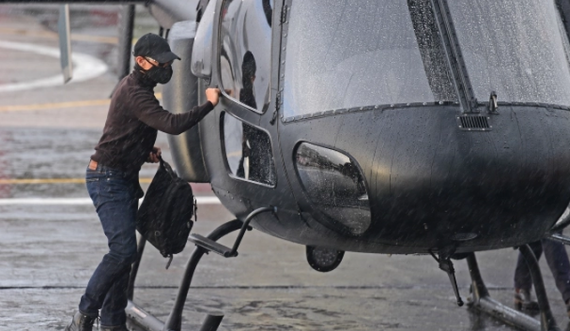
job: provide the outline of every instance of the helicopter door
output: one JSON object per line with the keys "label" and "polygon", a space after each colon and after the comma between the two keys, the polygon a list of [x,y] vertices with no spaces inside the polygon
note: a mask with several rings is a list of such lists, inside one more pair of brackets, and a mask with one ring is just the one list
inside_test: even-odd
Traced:
{"label": "helicopter door", "polygon": [[219,67],[221,83],[224,95],[255,113],[262,114],[266,111],[269,103],[271,60],[271,24],[272,0],[245,0],[241,1],[225,0],[222,5],[219,38]]}
{"label": "helicopter door", "polygon": [[246,0],[240,1],[224,0],[221,7],[220,16],[218,50],[219,61],[218,74],[220,87],[222,91],[222,103],[225,109],[220,118],[220,126],[227,167],[232,177],[271,187],[276,185],[276,175],[270,136],[271,134],[262,123],[262,118],[270,105],[271,51],[272,31],[271,27],[273,0]]}

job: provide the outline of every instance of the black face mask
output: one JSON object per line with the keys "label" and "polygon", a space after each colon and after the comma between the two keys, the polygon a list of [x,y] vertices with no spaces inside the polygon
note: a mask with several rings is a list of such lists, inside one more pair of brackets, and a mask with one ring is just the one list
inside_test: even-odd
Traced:
{"label": "black face mask", "polygon": [[165,67],[160,67],[154,66],[145,72],[149,79],[150,79],[157,83],[164,84],[168,83],[170,80],[172,76],[173,72],[172,68],[170,65]]}

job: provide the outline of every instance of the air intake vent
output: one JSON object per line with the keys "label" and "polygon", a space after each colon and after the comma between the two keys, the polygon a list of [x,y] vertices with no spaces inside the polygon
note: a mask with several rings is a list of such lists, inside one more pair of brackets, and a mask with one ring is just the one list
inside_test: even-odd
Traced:
{"label": "air intake vent", "polygon": [[457,116],[459,128],[463,130],[470,131],[489,131],[492,127],[488,124],[489,117],[485,116],[478,116],[480,115],[472,116],[465,115],[463,116]]}

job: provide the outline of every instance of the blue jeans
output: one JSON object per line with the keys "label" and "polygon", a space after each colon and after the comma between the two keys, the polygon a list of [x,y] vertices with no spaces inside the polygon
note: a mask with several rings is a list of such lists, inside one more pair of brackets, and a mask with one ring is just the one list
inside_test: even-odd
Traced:
{"label": "blue jeans", "polygon": [[86,181],[87,189],[95,207],[108,242],[109,252],[105,255],[91,277],[79,305],[79,309],[83,314],[94,317],[98,315],[99,308],[101,312],[101,325],[108,326],[114,326],[126,323],[125,308],[127,304],[127,292],[128,282],[131,265],[137,258],[136,225],[136,215],[138,207],[138,200],[143,194],[138,181],[138,173],[131,174],[103,166],[99,164],[96,170],[86,169]]}
{"label": "blue jeans", "polygon": [[[568,302],[570,299],[570,262],[564,245],[556,241],[548,239],[543,239],[543,240],[531,243],[529,245],[538,261],[543,251],[548,265],[551,271],[557,287],[563,298],[564,302]],[[530,291],[532,284],[532,279],[528,268],[526,262],[521,254],[519,252],[514,280],[515,288]]]}

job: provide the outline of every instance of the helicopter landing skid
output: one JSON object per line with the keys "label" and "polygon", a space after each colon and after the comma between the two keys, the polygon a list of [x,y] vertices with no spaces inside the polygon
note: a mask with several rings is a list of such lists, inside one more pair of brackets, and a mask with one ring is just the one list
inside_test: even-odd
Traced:
{"label": "helicopter landing skid", "polygon": [[468,301],[468,306],[474,308],[490,315],[508,324],[524,330],[535,331],[561,331],[558,327],[551,311],[537,260],[528,245],[522,245],[519,249],[526,261],[530,271],[540,310],[540,321],[505,305],[491,298],[480,273],[474,252],[467,255],[467,261],[470,274],[472,281],[471,288],[472,296]]}
{"label": "helicopter landing skid", "polygon": [[[202,256],[210,251],[215,252],[227,258],[238,256],[237,251],[246,230],[251,230],[249,224],[252,218],[256,215],[263,212],[269,211],[276,213],[275,207],[263,207],[255,210],[248,215],[244,221],[236,220],[230,221],[221,225],[206,237],[196,234],[192,234],[188,240],[197,245],[191,256],[187,264],[175,301],[175,303],[166,322],[161,321],[135,304],[133,300],[134,294],[134,284],[146,242],[142,236],[138,244],[138,257],[132,267],[129,280],[128,293],[128,304],[125,310],[127,315],[128,325],[147,331],[181,331],[182,315],[184,306],[193,276],[197,266]],[[220,325],[223,315],[207,315],[201,327],[200,331],[216,331]],[[228,234],[237,230],[241,230],[232,249],[215,242]]]}

